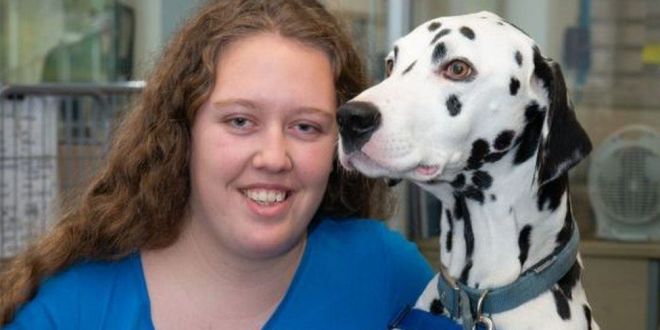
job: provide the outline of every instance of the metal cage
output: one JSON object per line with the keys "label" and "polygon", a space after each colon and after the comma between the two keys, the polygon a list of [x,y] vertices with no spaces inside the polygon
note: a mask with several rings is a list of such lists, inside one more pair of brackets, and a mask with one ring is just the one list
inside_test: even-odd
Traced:
{"label": "metal cage", "polygon": [[96,170],[106,151],[114,121],[121,112],[127,109],[132,96],[139,93],[144,85],[141,81],[128,83],[99,85],[93,84],[51,84],[0,86],[0,260],[11,257],[21,251],[33,238],[46,230],[57,215],[64,196],[80,193],[80,189]]}

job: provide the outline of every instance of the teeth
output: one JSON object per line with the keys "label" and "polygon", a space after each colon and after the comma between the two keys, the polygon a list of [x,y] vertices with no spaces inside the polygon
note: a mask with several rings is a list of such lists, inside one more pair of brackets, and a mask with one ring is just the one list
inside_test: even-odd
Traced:
{"label": "teeth", "polygon": [[245,195],[249,198],[258,203],[263,204],[270,204],[274,203],[281,202],[286,198],[286,192],[278,190],[253,189],[248,189],[250,190],[245,190]]}

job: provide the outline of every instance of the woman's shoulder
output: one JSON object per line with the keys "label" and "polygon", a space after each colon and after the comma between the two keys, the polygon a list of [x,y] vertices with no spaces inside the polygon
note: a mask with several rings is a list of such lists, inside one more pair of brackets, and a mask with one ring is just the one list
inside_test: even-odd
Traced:
{"label": "woman's shoulder", "polygon": [[44,293],[51,291],[66,291],[70,292],[74,288],[82,293],[86,291],[96,292],[97,287],[105,287],[114,282],[129,282],[139,280],[137,276],[141,274],[141,267],[138,253],[134,253],[119,259],[109,260],[81,261],[49,277],[40,285],[39,292]]}
{"label": "woman's shoulder", "polygon": [[148,306],[148,299],[142,273],[139,255],[135,253],[117,260],[89,261],[79,262],[47,278],[39,285],[36,295],[19,310],[14,321],[20,330],[20,325],[41,326],[45,328],[66,328],[74,325],[95,327],[101,324],[107,324],[106,316],[120,313],[128,308],[140,310],[140,306]]}

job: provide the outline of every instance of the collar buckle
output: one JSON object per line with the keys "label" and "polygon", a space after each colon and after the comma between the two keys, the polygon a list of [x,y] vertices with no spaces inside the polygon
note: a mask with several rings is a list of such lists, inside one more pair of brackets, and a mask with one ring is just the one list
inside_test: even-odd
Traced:
{"label": "collar buckle", "polygon": [[481,329],[490,330],[494,329],[493,321],[489,317],[485,316],[482,312],[483,303],[485,299],[489,292],[486,288],[481,294],[478,300],[477,304],[477,308],[476,312],[477,318],[472,327],[472,330],[483,330]]}

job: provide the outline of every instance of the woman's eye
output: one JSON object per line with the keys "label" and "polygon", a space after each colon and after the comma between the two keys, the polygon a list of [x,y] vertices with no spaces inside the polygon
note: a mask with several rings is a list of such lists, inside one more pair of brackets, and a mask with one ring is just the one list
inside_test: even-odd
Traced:
{"label": "woman's eye", "polygon": [[297,130],[304,133],[308,134],[320,132],[320,129],[317,127],[311,124],[303,123],[298,123],[300,124],[296,124]]}
{"label": "woman's eye", "polygon": [[448,78],[454,80],[466,80],[472,76],[472,68],[470,64],[464,61],[460,60],[454,60],[449,63],[444,67],[443,71],[443,75]]}
{"label": "woman's eye", "polygon": [[247,128],[252,126],[252,122],[247,118],[243,117],[234,117],[227,120],[227,123],[231,126],[235,128]]}

